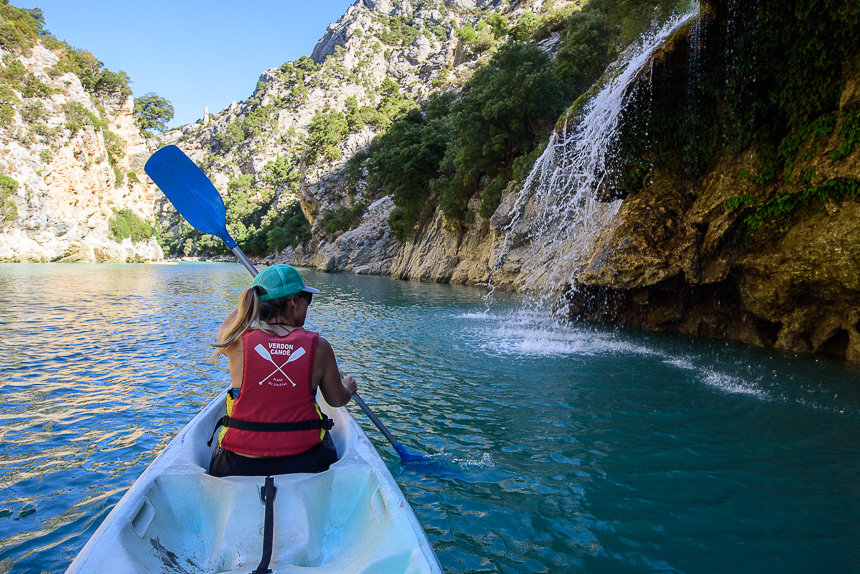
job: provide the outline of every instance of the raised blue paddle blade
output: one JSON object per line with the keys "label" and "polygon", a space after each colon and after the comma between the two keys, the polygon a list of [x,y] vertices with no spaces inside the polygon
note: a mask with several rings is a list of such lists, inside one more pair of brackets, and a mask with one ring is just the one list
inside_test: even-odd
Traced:
{"label": "raised blue paddle blade", "polygon": [[221,195],[201,169],[176,146],[171,145],[160,149],[151,156],[144,167],[145,171],[167,197],[178,211],[194,228],[203,233],[217,236],[225,242],[228,248],[233,249],[237,245],[226,229],[225,207]]}

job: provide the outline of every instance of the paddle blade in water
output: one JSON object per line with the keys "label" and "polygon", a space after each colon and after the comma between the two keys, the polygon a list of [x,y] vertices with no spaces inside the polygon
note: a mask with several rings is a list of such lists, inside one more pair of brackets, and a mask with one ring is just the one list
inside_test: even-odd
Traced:
{"label": "paddle blade in water", "polygon": [[393,446],[395,450],[399,455],[402,462],[408,462],[412,463],[417,462],[427,462],[431,460],[429,456],[423,455],[418,455],[408,452],[399,442]]}
{"label": "paddle blade in water", "polygon": [[226,229],[225,206],[220,194],[200,168],[176,146],[166,146],[152,155],[145,165],[144,170],[163,192],[182,216],[196,229],[207,234],[218,236],[233,250],[237,243],[231,238]]}

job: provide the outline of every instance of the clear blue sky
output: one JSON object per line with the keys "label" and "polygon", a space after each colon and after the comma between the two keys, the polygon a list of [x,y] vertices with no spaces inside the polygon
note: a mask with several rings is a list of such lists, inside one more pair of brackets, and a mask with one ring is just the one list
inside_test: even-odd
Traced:
{"label": "clear blue sky", "polygon": [[355,0],[259,0],[247,3],[222,0],[11,0],[12,5],[24,8],[41,8],[45,16],[46,27],[53,35],[76,48],[88,50],[112,71],[125,71],[132,80],[131,87],[136,97],[152,91],[172,102],[175,112],[171,127],[194,122],[202,117],[205,105],[213,114],[235,101],[244,100],[252,94],[261,73],[268,69],[310,54],[330,23],[336,21]]}

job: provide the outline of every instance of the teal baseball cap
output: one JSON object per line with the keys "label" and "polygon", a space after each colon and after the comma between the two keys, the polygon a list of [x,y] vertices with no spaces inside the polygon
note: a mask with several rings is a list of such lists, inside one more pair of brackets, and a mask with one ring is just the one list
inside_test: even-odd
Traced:
{"label": "teal baseball cap", "polygon": [[280,264],[272,266],[265,269],[256,276],[252,285],[262,287],[267,293],[258,297],[260,301],[265,301],[297,294],[300,292],[306,292],[315,294],[320,292],[319,290],[305,285],[304,281],[298,271],[293,266]]}

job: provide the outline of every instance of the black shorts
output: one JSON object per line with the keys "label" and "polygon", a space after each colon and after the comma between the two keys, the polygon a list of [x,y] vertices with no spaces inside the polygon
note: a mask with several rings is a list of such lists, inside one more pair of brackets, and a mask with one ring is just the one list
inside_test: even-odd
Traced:
{"label": "black shorts", "polygon": [[216,477],[237,476],[265,476],[296,473],[318,473],[329,469],[330,465],[338,460],[336,447],[328,431],[321,443],[304,452],[280,457],[250,458],[216,446],[212,454],[209,467],[209,474]]}

